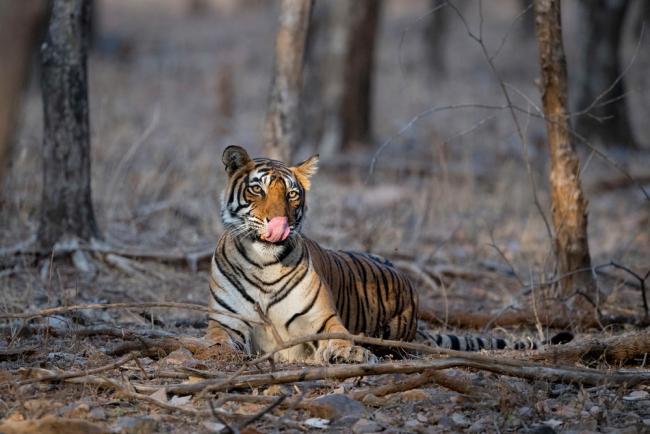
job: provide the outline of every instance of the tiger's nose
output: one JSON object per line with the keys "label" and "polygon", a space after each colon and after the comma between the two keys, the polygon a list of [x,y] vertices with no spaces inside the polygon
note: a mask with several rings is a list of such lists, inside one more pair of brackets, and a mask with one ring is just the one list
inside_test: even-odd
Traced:
{"label": "tiger's nose", "polygon": [[276,243],[280,241],[284,241],[288,236],[290,232],[290,229],[288,223],[288,218],[285,216],[277,216],[267,221],[265,228],[265,232],[261,238],[266,241]]}

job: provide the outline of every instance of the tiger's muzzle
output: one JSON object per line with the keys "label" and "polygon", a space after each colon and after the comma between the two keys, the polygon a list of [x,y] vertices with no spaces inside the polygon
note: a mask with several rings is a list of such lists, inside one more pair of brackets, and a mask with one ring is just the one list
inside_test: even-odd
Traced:
{"label": "tiger's muzzle", "polygon": [[290,233],[290,230],[287,217],[277,216],[266,222],[265,228],[265,232],[261,235],[261,239],[268,242],[275,243],[286,240]]}

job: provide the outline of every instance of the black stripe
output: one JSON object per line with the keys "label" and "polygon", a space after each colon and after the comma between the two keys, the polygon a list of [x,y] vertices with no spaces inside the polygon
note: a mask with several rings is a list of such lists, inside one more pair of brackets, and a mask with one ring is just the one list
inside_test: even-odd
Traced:
{"label": "black stripe", "polygon": [[236,311],[218,296],[213,292],[215,291],[211,291],[214,299],[221,307],[228,311],[232,313],[236,313]]}
{"label": "black stripe", "polygon": [[[391,288],[389,285],[388,280],[386,276],[387,270],[383,267],[378,267],[382,282],[382,289],[383,287],[382,296],[382,300],[383,300],[387,303],[390,301],[389,292]],[[387,314],[384,310],[384,316],[392,316],[392,312],[391,311],[391,315],[387,315]],[[382,321],[385,321],[385,318],[383,318]]]}
{"label": "black stripe", "polygon": [[460,343],[458,338],[454,335],[447,335],[450,341],[450,348],[454,350],[460,350]]}
{"label": "black stripe", "polygon": [[507,346],[507,342],[503,339],[501,339],[497,338],[496,340],[495,338],[497,350],[498,349],[505,349]]}
{"label": "black stripe", "polygon": [[381,297],[379,281],[377,274],[378,271],[374,268],[372,262],[368,261],[367,265],[368,265],[370,269],[370,273],[373,277],[375,285],[375,294],[377,307],[377,311],[375,313],[375,323],[372,335],[374,336],[380,328],[380,322],[383,318],[384,314],[384,310],[383,301]]}
{"label": "black stripe", "polygon": [[[331,255],[329,257],[336,267],[338,280],[339,283],[338,288],[329,288],[333,293],[336,289],[337,306],[337,310],[343,321],[347,327],[346,320],[347,312],[346,314],[347,300],[347,292],[342,284],[344,277],[345,279],[341,265],[338,260],[336,256]],[[335,281],[334,276],[331,277],[330,282]]]}
{"label": "black stripe", "polygon": [[[265,266],[268,266],[277,264],[283,261],[289,254],[295,250],[288,247],[285,247],[281,252],[279,256],[273,261],[266,263],[262,264]],[[296,264],[298,264],[303,261],[305,254],[306,247],[301,250],[301,255],[297,261]]]}
{"label": "black stripe", "polygon": [[[342,316],[342,320],[347,329],[352,332],[356,332],[357,321],[356,317],[352,318],[352,306],[354,294],[353,294],[351,286],[349,283],[353,281],[354,275],[348,263],[337,253],[332,253],[340,267],[339,292],[344,294],[345,300],[344,311],[338,313]],[[353,319],[354,321],[354,327],[353,324]]]}
{"label": "black stripe", "polygon": [[278,292],[276,297],[270,302],[267,308],[267,311],[274,305],[280,302],[287,297],[290,292],[298,285],[299,285],[308,273],[309,267],[305,265],[303,274],[298,278],[296,282],[292,284],[293,277],[295,277],[295,275],[290,279],[282,286]]}
{"label": "black stripe", "polygon": [[234,243],[237,250],[240,254],[245,260],[245,261],[258,268],[263,268],[262,266],[251,259],[249,258],[247,253],[237,238],[234,238]]}
{"label": "black stripe", "polygon": [[291,323],[297,318],[303,315],[304,315],[311,310],[315,303],[320,293],[321,288],[323,283],[319,283],[319,286],[317,290],[315,295],[309,304],[303,310],[299,312],[294,314],[285,324],[285,329],[289,330],[288,329]]}
{"label": "black stripe", "polygon": [[329,320],[336,316],[335,312],[334,314],[332,314],[324,320],[324,321],[321,326],[317,331],[316,334],[323,332]]}
{"label": "black stripe", "polygon": [[[255,304],[255,302],[246,291],[240,283],[240,282],[235,279],[232,275],[224,270],[221,265],[220,261],[216,260],[217,256],[215,256],[215,262],[219,270],[224,276],[235,288],[245,300],[252,304]],[[225,242],[222,246],[222,251],[220,257],[224,258],[228,264],[230,264],[226,255],[225,248]]]}
{"label": "black stripe", "polygon": [[227,331],[233,332],[234,333],[240,337],[242,342],[244,342],[245,345],[247,342],[245,335],[240,331],[229,326],[215,319],[211,319],[214,321]]}
{"label": "black stripe", "polygon": [[[359,272],[361,280],[360,282],[356,282],[355,288],[358,302],[357,312],[362,325],[361,328],[357,327],[357,331],[360,332],[367,333],[367,315],[365,307],[367,307],[367,303],[368,298],[366,284],[367,286],[367,281],[365,271],[362,265],[359,264],[359,262],[352,253],[348,252],[343,252],[347,254]],[[360,284],[363,291],[363,300],[361,297],[358,289]]]}

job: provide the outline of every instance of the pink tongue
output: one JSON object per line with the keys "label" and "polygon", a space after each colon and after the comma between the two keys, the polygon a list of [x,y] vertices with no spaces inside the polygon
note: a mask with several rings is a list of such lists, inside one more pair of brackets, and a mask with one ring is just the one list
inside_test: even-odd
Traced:
{"label": "pink tongue", "polygon": [[287,217],[274,217],[267,223],[266,227],[266,231],[262,238],[267,241],[274,243],[285,240],[288,236],[290,232],[288,221]]}

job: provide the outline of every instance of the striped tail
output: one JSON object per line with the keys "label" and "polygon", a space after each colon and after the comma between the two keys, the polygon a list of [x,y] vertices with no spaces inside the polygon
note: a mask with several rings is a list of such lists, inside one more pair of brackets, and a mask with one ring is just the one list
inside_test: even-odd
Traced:
{"label": "striped tail", "polygon": [[510,340],[488,336],[480,336],[466,335],[462,336],[450,334],[433,334],[421,329],[417,333],[426,342],[437,347],[461,351],[500,350],[512,349],[517,350],[533,350],[538,349],[547,345],[554,345],[563,344],[569,342],[573,339],[573,335],[568,332],[560,332],[549,339],[544,341],[540,341],[532,339]]}

